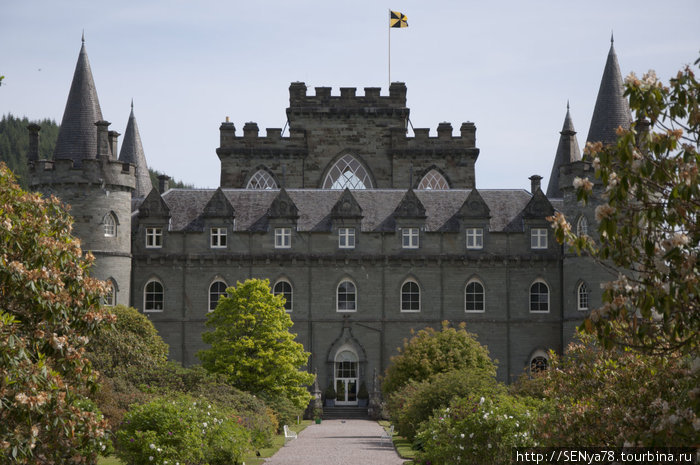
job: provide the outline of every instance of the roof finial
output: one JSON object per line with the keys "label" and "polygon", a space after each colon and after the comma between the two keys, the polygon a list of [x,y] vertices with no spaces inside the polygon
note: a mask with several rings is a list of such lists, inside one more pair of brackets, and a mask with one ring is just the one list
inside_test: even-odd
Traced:
{"label": "roof finial", "polygon": [[569,101],[567,98],[567,111],[569,111],[570,107]]}
{"label": "roof finial", "polygon": [[83,28],[82,33],[82,35],[81,40],[83,44],[85,43],[84,30]]}
{"label": "roof finial", "polygon": [[614,37],[612,29],[611,31],[611,38],[610,40],[612,45],[614,42]]}
{"label": "roof finial", "polygon": [[133,111],[134,104],[133,101],[133,97],[131,100],[131,110]]}

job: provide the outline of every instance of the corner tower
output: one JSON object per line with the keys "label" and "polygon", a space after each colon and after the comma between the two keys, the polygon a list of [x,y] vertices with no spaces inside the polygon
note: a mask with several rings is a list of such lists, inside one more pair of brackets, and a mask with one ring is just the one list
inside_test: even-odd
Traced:
{"label": "corner tower", "polygon": [[[81,240],[82,250],[92,252],[96,260],[90,272],[92,276],[107,281],[113,290],[107,299],[109,304],[129,304],[131,273],[131,198],[135,185],[135,171],[133,165],[118,161],[116,157],[118,132],[108,131],[109,123],[103,119],[83,37],[82,43],[62,121],[53,158],[49,160],[38,160],[38,154],[29,154],[29,184],[31,189],[47,195],[55,195],[69,206],[74,219],[74,234]],[[29,132],[33,141],[30,147],[38,147],[38,129]]]}

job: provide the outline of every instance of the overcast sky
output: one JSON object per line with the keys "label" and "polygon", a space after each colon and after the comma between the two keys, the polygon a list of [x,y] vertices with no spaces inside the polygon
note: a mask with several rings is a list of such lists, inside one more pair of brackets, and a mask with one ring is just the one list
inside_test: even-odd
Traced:
{"label": "overcast sky", "polygon": [[700,0],[510,1],[380,0],[210,1],[148,0],[109,2],[93,0],[62,2],[54,0],[0,0],[0,75],[6,75],[0,90],[0,114],[61,120],[80,47],[82,30],[104,118],[113,123],[110,128],[124,134],[132,100],[149,166],[198,187],[218,187],[221,168],[215,150],[219,142],[219,125],[228,115],[241,135],[244,122],[255,121],[261,129],[285,126],[289,83],[303,80],[313,95],[313,87],[328,86],[339,96],[339,87],[357,87],[360,96],[364,87],[382,87],[382,95],[388,95],[388,9],[401,11],[408,17],[409,28],[391,30],[391,80],[406,82],[412,126],[430,128],[433,136],[439,122],[451,122],[456,136],[463,121],[473,121],[477,128],[477,145],[481,151],[476,167],[477,188],[529,188],[528,175],[541,174],[546,187],[569,99],[580,146],[584,144],[612,35],[623,75],[652,69],[665,81],[684,65],[694,62],[700,54]]}

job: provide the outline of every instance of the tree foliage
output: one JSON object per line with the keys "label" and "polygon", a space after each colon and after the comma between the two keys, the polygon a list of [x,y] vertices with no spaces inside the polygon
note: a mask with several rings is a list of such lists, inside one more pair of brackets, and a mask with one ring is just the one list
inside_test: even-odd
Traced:
{"label": "tree foliage", "polygon": [[305,386],[313,382],[315,376],[303,370],[310,354],[305,352],[302,345],[294,340],[295,336],[288,330],[292,325],[291,319],[284,309],[283,298],[272,294],[267,280],[263,281],[252,279],[226,290],[229,295],[220,297],[217,308],[209,314],[205,325],[213,330],[202,334],[204,342],[211,344],[211,348],[199,352],[198,356],[207,370],[223,374],[233,386],[252,393],[274,398],[279,396],[288,398],[301,408],[305,408],[311,398]]}
{"label": "tree foliage", "polygon": [[0,121],[0,162],[4,162],[7,166],[16,176],[21,187],[25,189],[28,187],[28,168],[27,159],[29,147],[29,133],[26,127],[32,122],[41,126],[39,141],[39,158],[50,158],[53,152],[58,135],[59,127],[55,121],[47,119],[39,121],[29,121],[27,117],[18,118],[8,113]]}
{"label": "tree foliage", "polygon": [[700,341],[700,273],[698,259],[700,236],[700,180],[698,174],[700,139],[700,87],[691,66],[687,66],[671,79],[668,87],[662,84],[651,71],[640,79],[633,74],[625,79],[625,93],[638,121],[631,130],[618,129],[618,142],[614,145],[588,144],[586,152],[595,169],[602,191],[590,180],[577,178],[574,182],[578,197],[585,202],[599,194],[604,202],[596,208],[596,218],[599,223],[599,243],[587,236],[576,236],[562,214],[552,217],[558,239],[572,244],[577,251],[587,253],[615,271],[620,277],[604,286],[603,306],[592,312],[584,326],[585,330],[595,334],[606,347],[619,344],[653,353],[672,352],[676,350],[697,354]]}
{"label": "tree foliage", "polygon": [[84,353],[89,338],[110,315],[101,308],[100,299],[104,291],[104,285],[86,274],[94,258],[82,254],[79,241],[70,235],[72,219],[55,198],[48,199],[22,191],[17,185],[8,169],[0,164],[0,457],[19,463],[81,463],[95,460],[95,455],[105,444],[105,423],[85,394],[96,387],[96,378]]}
{"label": "tree foliage", "polygon": [[436,374],[455,370],[474,369],[478,370],[489,376],[495,377],[496,371],[496,365],[490,358],[487,348],[478,343],[474,334],[467,332],[465,323],[461,323],[458,328],[450,327],[449,322],[443,321],[441,330],[437,331],[433,328],[429,327],[419,331],[409,340],[404,340],[403,348],[399,348],[399,354],[393,357],[382,381],[382,393],[387,397],[411,381],[419,382],[427,379]]}

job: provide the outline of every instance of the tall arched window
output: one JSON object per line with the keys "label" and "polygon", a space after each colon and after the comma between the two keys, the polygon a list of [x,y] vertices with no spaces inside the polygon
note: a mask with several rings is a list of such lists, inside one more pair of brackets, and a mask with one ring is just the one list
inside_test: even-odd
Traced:
{"label": "tall arched window", "polygon": [[293,292],[291,284],[285,280],[281,280],[276,282],[273,288],[273,295],[280,295],[285,298],[285,302],[284,307],[286,312],[292,312],[293,296]]}
{"label": "tall arched window", "polygon": [[425,174],[418,185],[417,189],[434,190],[441,190],[450,189],[446,179],[440,172],[435,169],[431,169],[428,173]]}
{"label": "tall arched window", "polygon": [[530,288],[530,312],[549,312],[549,290],[547,284],[542,281],[535,281]]}
{"label": "tall arched window", "polygon": [[483,284],[478,279],[473,279],[468,282],[465,288],[465,312],[485,312],[485,293]]}
{"label": "tall arched window", "polygon": [[117,220],[116,216],[113,212],[109,212],[104,216],[102,226],[103,224],[104,237],[115,237],[117,234]]}
{"label": "tall arched window", "polygon": [[107,288],[107,292],[103,298],[103,302],[105,306],[115,306],[117,302],[116,297],[117,291],[115,282],[111,279],[106,280]]}
{"label": "tall arched window", "polygon": [[577,235],[581,236],[586,235],[588,235],[588,222],[585,216],[581,216],[578,221],[577,224]]}
{"label": "tall arched window", "polygon": [[271,174],[267,171],[263,169],[260,169],[252,175],[247,184],[246,189],[276,189],[278,186]]}
{"label": "tall arched window", "polygon": [[226,294],[227,284],[221,280],[217,280],[210,285],[209,290],[209,311],[213,311],[216,309],[220,297]]}
{"label": "tall arched window", "polygon": [[577,307],[579,311],[585,311],[589,310],[589,290],[587,285],[585,282],[581,282],[578,287],[577,294],[577,303],[578,303]]}
{"label": "tall arched window", "polygon": [[369,174],[362,164],[352,155],[346,154],[336,161],[326,175],[323,185],[323,189],[367,189],[373,187],[371,178]]}
{"label": "tall arched window", "polygon": [[416,312],[420,311],[420,287],[414,280],[408,280],[401,286],[401,312]]}
{"label": "tall arched window", "polygon": [[157,280],[153,279],[147,283],[144,289],[144,312],[158,311],[162,311],[164,302],[164,292],[163,285]]}
{"label": "tall arched window", "polygon": [[356,287],[352,281],[344,280],[337,286],[337,311],[341,312],[345,311],[346,312],[351,311],[353,312],[357,310]]}

